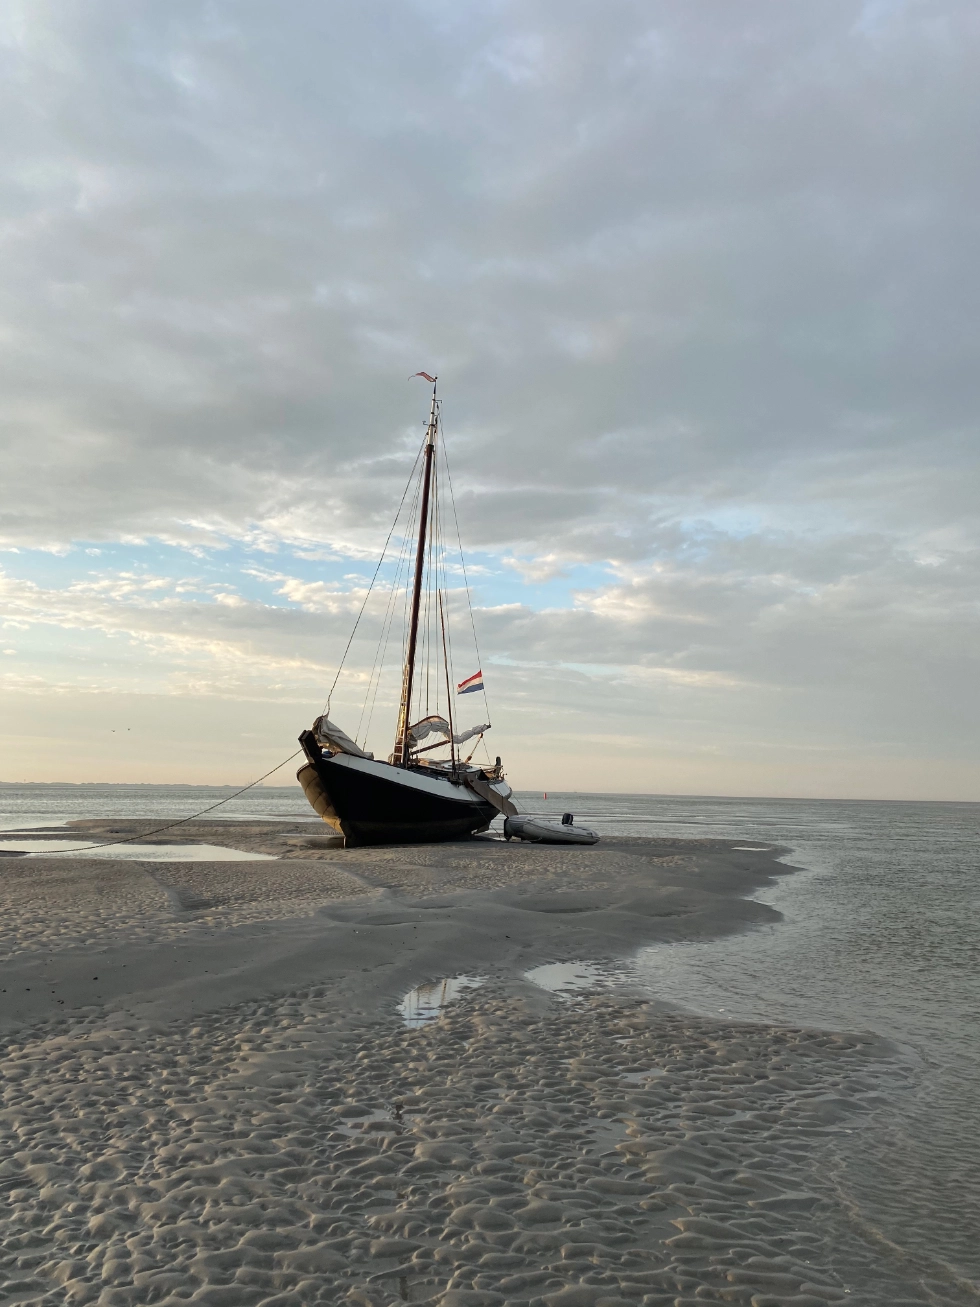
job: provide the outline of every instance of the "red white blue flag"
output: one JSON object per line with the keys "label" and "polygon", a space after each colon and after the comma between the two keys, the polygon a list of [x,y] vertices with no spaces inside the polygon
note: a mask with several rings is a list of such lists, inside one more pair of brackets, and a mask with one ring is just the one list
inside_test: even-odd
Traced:
{"label": "red white blue flag", "polygon": [[457,694],[463,694],[484,690],[482,671],[479,671],[457,685]]}

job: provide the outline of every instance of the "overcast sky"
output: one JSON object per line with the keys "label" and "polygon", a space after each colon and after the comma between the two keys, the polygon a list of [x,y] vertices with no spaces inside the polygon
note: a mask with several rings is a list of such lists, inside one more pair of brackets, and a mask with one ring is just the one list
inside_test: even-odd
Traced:
{"label": "overcast sky", "polygon": [[[516,787],[685,793],[978,799],[978,528],[980,8],[966,0],[788,3],[784,0],[426,1],[10,1],[0,8],[2,258],[0,265],[2,780],[247,781],[285,756],[321,706],[423,430],[427,395],[409,373],[437,370],[498,751]],[[357,666],[333,713],[343,725],[357,710]]]}

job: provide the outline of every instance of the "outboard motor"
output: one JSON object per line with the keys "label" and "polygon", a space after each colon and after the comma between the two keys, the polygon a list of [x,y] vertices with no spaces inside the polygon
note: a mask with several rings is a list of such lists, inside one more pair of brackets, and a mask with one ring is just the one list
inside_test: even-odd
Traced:
{"label": "outboard motor", "polygon": [[567,812],[562,815],[561,824],[567,826],[574,824],[574,814]]}

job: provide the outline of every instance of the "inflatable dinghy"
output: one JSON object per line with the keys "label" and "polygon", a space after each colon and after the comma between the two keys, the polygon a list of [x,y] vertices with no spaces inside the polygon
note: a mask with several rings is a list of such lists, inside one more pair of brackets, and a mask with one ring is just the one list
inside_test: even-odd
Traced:
{"label": "inflatable dinghy", "polygon": [[516,838],[526,841],[543,843],[593,845],[599,840],[598,833],[588,828],[574,825],[573,814],[565,813],[560,822],[540,817],[520,815],[506,817],[504,824],[504,837],[508,840]]}

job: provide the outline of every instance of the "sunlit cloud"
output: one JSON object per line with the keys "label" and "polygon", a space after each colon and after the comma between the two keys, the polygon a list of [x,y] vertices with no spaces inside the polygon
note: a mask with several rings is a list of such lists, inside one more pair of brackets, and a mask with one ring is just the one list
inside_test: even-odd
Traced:
{"label": "sunlit cloud", "polygon": [[[487,7],[365,3],[340,13],[306,1],[277,9],[222,0],[198,10],[135,1],[125,8],[20,6],[3,29],[4,205],[0,371],[4,469],[2,624],[9,695],[143,694],[196,700],[313,703],[334,672],[419,449],[428,404],[416,370],[438,370],[449,461],[502,753],[511,732],[517,769],[563,768],[586,737],[611,785],[622,753],[630,788],[671,788],[656,740],[689,757],[721,759],[703,786],[743,785],[739,749],[765,751],[771,779],[807,791],[807,759],[827,759],[823,790],[858,757],[900,759],[907,792],[933,793],[933,776],[977,775],[978,376],[973,341],[980,264],[975,256],[978,15],[965,1],[908,5],[627,5],[601,11],[547,0]],[[381,624],[368,603],[342,690],[355,712]]]}

